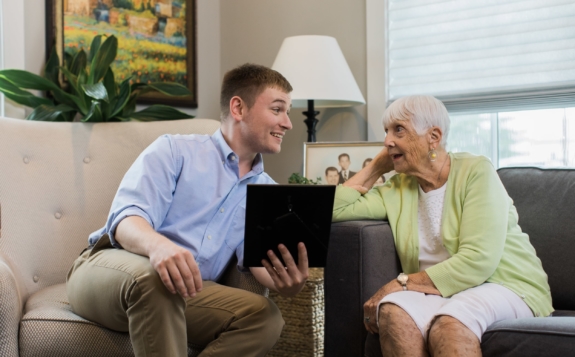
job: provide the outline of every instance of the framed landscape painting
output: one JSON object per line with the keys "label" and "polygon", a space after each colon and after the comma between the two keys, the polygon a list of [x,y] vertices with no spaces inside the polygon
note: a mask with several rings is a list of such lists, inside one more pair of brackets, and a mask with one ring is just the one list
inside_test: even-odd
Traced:
{"label": "framed landscape painting", "polygon": [[117,83],[131,76],[133,83],[175,82],[186,86],[193,95],[184,97],[169,97],[156,92],[142,95],[140,101],[146,103],[156,103],[197,108],[196,63],[196,33],[195,0],[46,0],[47,28],[47,46],[48,56],[54,45],[61,61],[64,57],[64,53],[74,54],[82,48],[88,52],[93,38],[97,35],[115,35],[118,39],[118,53],[112,67]]}

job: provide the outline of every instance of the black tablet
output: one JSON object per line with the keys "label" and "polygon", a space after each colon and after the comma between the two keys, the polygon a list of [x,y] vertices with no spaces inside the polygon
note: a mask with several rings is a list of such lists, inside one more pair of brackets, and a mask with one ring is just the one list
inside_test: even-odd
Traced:
{"label": "black tablet", "polygon": [[246,216],[244,247],[244,267],[262,267],[261,259],[268,259],[267,251],[271,249],[283,261],[277,247],[281,243],[286,246],[297,263],[298,259],[297,243],[303,242],[307,248],[309,267],[325,267],[332,217],[335,190],[335,186],[329,185],[264,185],[248,184],[247,189]]}

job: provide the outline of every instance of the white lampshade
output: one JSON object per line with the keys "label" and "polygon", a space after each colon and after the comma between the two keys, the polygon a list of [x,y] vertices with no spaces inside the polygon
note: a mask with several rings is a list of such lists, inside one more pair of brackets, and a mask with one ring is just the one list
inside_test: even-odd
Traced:
{"label": "white lampshade", "polygon": [[307,100],[314,100],[315,107],[345,107],[366,103],[339,46],[336,39],[328,36],[306,35],[285,38],[283,42],[272,68],[280,73],[289,81],[293,88],[291,95],[292,101],[292,106],[300,108],[309,106]]}

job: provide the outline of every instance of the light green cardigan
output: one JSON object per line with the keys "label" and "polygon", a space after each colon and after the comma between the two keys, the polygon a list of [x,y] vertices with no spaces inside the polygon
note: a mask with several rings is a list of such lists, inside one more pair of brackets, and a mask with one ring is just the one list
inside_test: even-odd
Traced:
{"label": "light green cardigan", "polygon": [[[547,276],[528,237],[519,227],[517,211],[488,158],[464,153],[450,153],[451,163],[445,196],[441,229],[443,244],[452,257],[427,269],[427,273],[443,296],[447,297],[485,282],[497,283],[503,285],[521,296],[536,316],[548,316],[553,310]],[[338,186],[334,204],[333,221],[368,219],[380,220],[387,219],[393,233],[397,252],[404,272],[409,274],[419,272],[418,201],[418,183],[415,177],[398,173],[382,186],[376,187],[364,195],[349,187]]]}

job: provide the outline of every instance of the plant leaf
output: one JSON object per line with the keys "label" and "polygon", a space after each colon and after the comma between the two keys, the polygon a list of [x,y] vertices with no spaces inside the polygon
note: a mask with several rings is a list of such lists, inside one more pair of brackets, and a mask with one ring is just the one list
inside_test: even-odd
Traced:
{"label": "plant leaf", "polygon": [[13,83],[4,77],[0,75],[0,92],[4,93],[5,96],[11,100],[19,104],[33,108],[35,108],[41,105],[54,105],[52,101],[46,98],[38,97],[27,91],[23,90],[19,88]]}
{"label": "plant leaf", "polygon": [[76,76],[79,74],[81,69],[85,69],[87,64],[87,57],[86,53],[82,48],[80,51],[75,54],[69,67],[70,72],[74,74]]}
{"label": "plant leaf", "polygon": [[101,45],[101,43],[102,35],[99,35],[95,36],[91,43],[89,57],[88,56],[88,61],[91,63]]}
{"label": "plant leaf", "polygon": [[179,111],[172,107],[164,105],[152,105],[142,110],[131,114],[130,118],[143,121],[166,120],[173,120],[182,119],[193,118],[194,116]]}
{"label": "plant leaf", "polygon": [[90,71],[88,79],[88,84],[93,84],[98,82],[103,79],[108,69],[115,59],[117,53],[118,41],[116,37],[112,35],[113,36],[108,37],[100,47],[91,61],[90,67]]}
{"label": "plant leaf", "polygon": [[1,76],[7,79],[15,85],[20,88],[28,89],[49,91],[50,90],[60,89],[58,85],[47,79],[32,73],[23,70],[9,69],[0,70],[0,76]]}
{"label": "plant leaf", "polygon": [[171,83],[155,82],[147,85],[155,90],[167,95],[174,96],[185,96],[192,95],[188,88],[178,83]]}
{"label": "plant leaf", "polygon": [[111,118],[116,117],[125,107],[130,97],[131,91],[131,87],[129,82],[131,78],[131,76],[122,82],[120,86],[120,92],[118,96],[113,109],[109,116]]}
{"label": "plant leaf", "polygon": [[92,101],[91,107],[88,113],[82,120],[82,122],[99,122],[103,121],[102,110],[101,112],[100,102],[96,101]]}
{"label": "plant leaf", "polygon": [[44,70],[44,77],[49,80],[55,84],[59,86],[59,65],[60,67],[59,58],[53,45],[52,51],[51,49],[50,55],[46,63]]}
{"label": "plant leaf", "polygon": [[73,92],[73,94],[77,95],[82,92],[80,91],[81,87],[79,87],[78,82],[78,77],[71,72],[71,71],[64,67],[60,67],[61,72],[62,71],[68,82],[72,86]]}
{"label": "plant leaf", "polygon": [[88,84],[82,85],[82,87],[84,91],[88,96],[97,100],[102,100],[107,102],[108,100],[108,95],[105,87],[103,83],[102,82],[98,82],[98,83],[92,85]]}
{"label": "plant leaf", "polygon": [[110,118],[113,110],[115,107],[117,99],[118,86],[115,81],[114,74],[110,66],[103,80],[103,84],[107,92],[108,96],[108,102],[103,106],[105,118]]}
{"label": "plant leaf", "polygon": [[27,120],[44,121],[57,121],[58,117],[60,117],[65,113],[75,112],[77,111],[73,108],[63,104],[55,106],[45,105],[41,105],[36,108],[27,118]]}
{"label": "plant leaf", "polygon": [[111,68],[109,68],[104,77],[103,82],[104,85],[108,93],[108,97],[111,98],[116,97],[117,93],[117,83],[116,85],[114,74]]}
{"label": "plant leaf", "polygon": [[51,91],[52,94],[57,103],[64,104],[75,108],[83,114],[87,111],[86,105],[83,99],[79,96],[72,95],[58,88]]}

